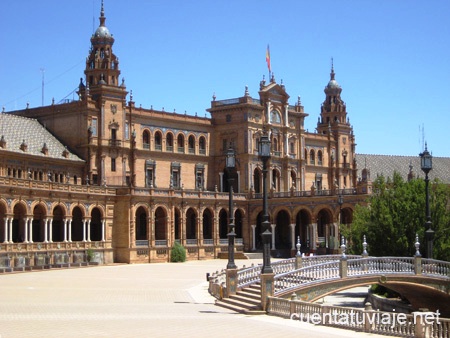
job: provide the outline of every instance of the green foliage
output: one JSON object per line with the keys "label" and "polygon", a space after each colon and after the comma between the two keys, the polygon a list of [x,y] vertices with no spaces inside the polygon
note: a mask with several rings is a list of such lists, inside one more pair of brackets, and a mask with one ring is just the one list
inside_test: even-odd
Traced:
{"label": "green foliage", "polygon": [[180,243],[176,242],[175,243],[171,250],[171,262],[185,262],[186,258],[186,251],[185,249]]}
{"label": "green foliage", "polygon": [[89,262],[93,261],[94,257],[94,250],[90,248],[90,249],[87,250],[86,255],[87,261]]}
{"label": "green foliage", "polygon": [[374,294],[387,298],[401,298],[400,294],[384,286],[378,284],[374,284],[370,286],[370,291]]}
{"label": "green foliage", "polygon": [[[398,173],[394,173],[393,178],[386,178],[379,175],[373,183],[373,193],[368,199],[366,205],[357,205],[355,211],[351,227],[342,227],[341,232],[351,244],[348,253],[362,254],[362,237],[366,234],[368,245],[368,253],[373,256],[411,256],[416,251],[414,247],[416,232],[419,236],[420,250],[423,255],[426,251],[425,230],[425,183],[423,179],[414,179],[406,182]],[[445,260],[450,260],[450,212],[448,205],[450,198],[450,188],[446,185],[433,180],[430,184],[430,205],[432,224],[435,232],[434,247],[434,258]]]}

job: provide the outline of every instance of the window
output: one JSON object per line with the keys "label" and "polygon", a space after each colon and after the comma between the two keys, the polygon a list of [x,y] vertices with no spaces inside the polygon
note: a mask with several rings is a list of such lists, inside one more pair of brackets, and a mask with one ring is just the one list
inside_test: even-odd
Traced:
{"label": "window", "polygon": [[323,164],[323,160],[322,151],[318,151],[317,154],[318,161],[318,165],[322,165]]}
{"label": "window", "polygon": [[195,170],[195,174],[196,184],[195,184],[197,189],[202,190],[204,189],[204,174],[205,166],[202,164],[196,164]]}
{"label": "window", "polygon": [[174,189],[179,189],[181,186],[180,181],[181,183],[180,175],[181,177],[181,167],[180,163],[176,162],[173,162],[171,165],[171,181],[170,183],[171,187],[176,188]]}
{"label": "window", "polygon": [[150,134],[148,130],[144,130],[142,137],[143,147],[143,149],[150,149]]}
{"label": "window", "polygon": [[97,119],[95,118],[93,118],[91,124],[92,136],[97,136]]}
{"label": "window", "polygon": [[155,134],[155,150],[161,151],[162,149],[162,137],[161,132],[157,131]]}
{"label": "window", "polygon": [[201,155],[205,155],[206,153],[206,142],[205,137],[201,136],[199,140],[199,152]]}
{"label": "window", "polygon": [[171,152],[173,152],[173,135],[170,133],[168,133],[166,137],[166,151]]}
{"label": "window", "polygon": [[311,165],[315,165],[315,154],[314,150],[310,150],[310,163]]}
{"label": "window", "polygon": [[155,176],[156,168],[156,161],[151,160],[147,160],[145,163],[146,184],[146,187],[156,187],[156,180]]}
{"label": "window", "polygon": [[177,142],[178,152],[180,153],[184,153],[184,136],[181,134],[179,134],[177,138]]}
{"label": "window", "polygon": [[116,160],[115,158],[111,158],[111,171],[114,172],[116,171]]}
{"label": "window", "polygon": [[190,137],[189,135],[188,144],[189,152],[190,154],[194,154],[195,152],[195,139],[193,135],[191,135]]}
{"label": "window", "polygon": [[127,121],[125,124],[125,139],[129,139],[129,124]]}

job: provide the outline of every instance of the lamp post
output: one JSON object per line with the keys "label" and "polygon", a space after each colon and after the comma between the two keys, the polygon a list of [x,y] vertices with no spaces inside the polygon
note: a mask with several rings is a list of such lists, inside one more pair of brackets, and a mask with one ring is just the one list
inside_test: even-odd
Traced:
{"label": "lamp post", "polygon": [[235,168],[236,158],[234,149],[230,146],[227,152],[226,157],[226,167],[228,175],[229,200],[229,233],[227,234],[228,238],[228,258],[227,269],[236,269],[237,267],[234,261],[234,243],[236,235],[234,228],[235,226],[234,221],[233,198],[233,176]]}
{"label": "lamp post", "polygon": [[429,181],[428,174],[432,169],[432,155],[428,152],[427,148],[427,144],[425,144],[425,151],[419,154],[421,158],[421,168],[425,175],[426,202],[426,219],[425,228],[427,229],[425,232],[425,237],[427,241],[427,258],[433,258],[433,246],[434,232],[432,229],[432,225],[430,212],[429,201]]}
{"label": "lamp post", "polygon": [[270,229],[270,225],[268,213],[267,179],[267,163],[271,156],[271,142],[266,132],[261,138],[259,144],[259,155],[263,163],[263,214],[262,227],[263,233],[261,234],[263,243],[263,264],[261,273],[265,274],[269,273],[273,273],[270,260],[271,242],[272,235]]}

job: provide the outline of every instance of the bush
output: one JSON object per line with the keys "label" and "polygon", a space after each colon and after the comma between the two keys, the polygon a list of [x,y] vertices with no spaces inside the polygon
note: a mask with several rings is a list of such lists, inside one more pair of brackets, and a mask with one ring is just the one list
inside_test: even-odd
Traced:
{"label": "bush", "polygon": [[171,262],[185,262],[186,260],[186,251],[185,249],[180,243],[176,242],[175,243],[171,250]]}

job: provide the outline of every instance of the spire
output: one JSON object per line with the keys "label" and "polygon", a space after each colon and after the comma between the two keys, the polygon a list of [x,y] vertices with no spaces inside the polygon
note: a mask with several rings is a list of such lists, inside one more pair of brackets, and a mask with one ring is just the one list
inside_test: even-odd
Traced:
{"label": "spire", "polygon": [[334,61],[332,57],[331,60],[331,67],[330,80],[335,80],[334,64]]}
{"label": "spire", "polygon": [[99,21],[100,19],[100,26],[105,26],[105,21],[106,19],[104,15],[104,4],[103,0],[101,2],[101,9],[100,16]]}

